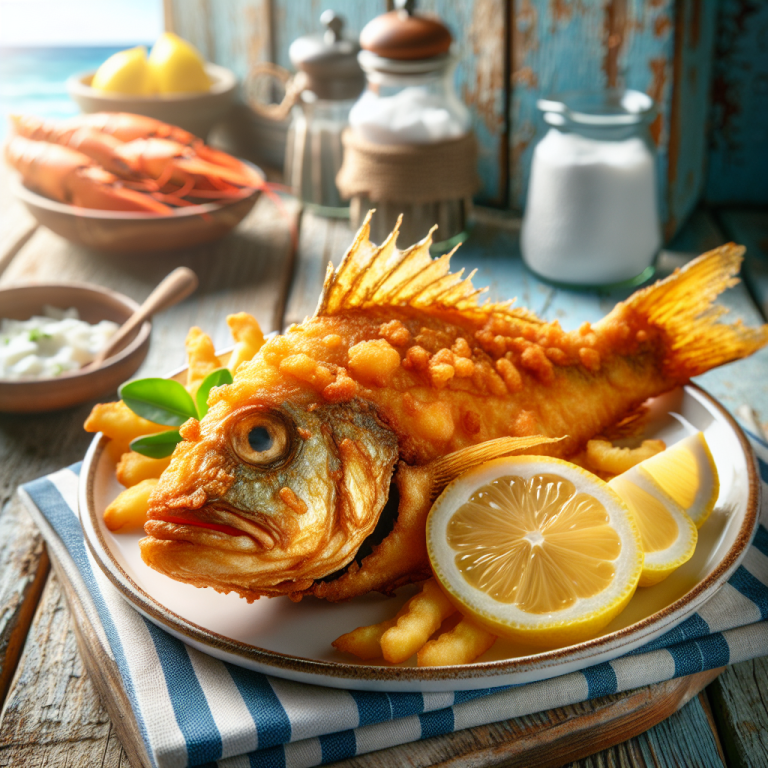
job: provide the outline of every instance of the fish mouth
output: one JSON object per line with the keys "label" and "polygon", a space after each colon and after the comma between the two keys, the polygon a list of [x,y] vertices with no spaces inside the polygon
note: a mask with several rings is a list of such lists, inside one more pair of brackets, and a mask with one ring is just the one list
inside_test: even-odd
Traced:
{"label": "fish mouth", "polygon": [[281,541],[280,531],[271,526],[268,521],[264,519],[257,521],[244,517],[244,512],[224,502],[209,503],[198,509],[173,509],[155,513],[145,525],[145,533],[160,540],[181,541],[222,549],[235,550],[241,552],[265,552],[274,548]]}

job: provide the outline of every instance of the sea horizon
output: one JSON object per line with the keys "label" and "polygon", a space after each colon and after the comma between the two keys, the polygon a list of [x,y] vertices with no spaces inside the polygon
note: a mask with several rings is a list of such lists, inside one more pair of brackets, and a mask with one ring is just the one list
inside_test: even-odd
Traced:
{"label": "sea horizon", "polygon": [[140,42],[132,44],[101,44],[75,45],[68,43],[52,45],[24,45],[12,46],[4,44],[0,46],[0,141],[7,136],[9,128],[8,116],[14,114],[29,114],[44,118],[62,118],[80,114],[77,105],[69,97],[66,87],[66,80],[73,75],[94,70],[112,54],[139,45],[151,48],[151,43]]}

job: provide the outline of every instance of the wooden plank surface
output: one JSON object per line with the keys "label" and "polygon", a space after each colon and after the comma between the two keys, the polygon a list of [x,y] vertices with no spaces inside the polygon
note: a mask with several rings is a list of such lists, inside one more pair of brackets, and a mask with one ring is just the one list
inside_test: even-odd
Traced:
{"label": "wooden plank surface", "polygon": [[768,703],[765,696],[768,691],[768,662],[764,657],[728,667],[721,678],[710,687],[713,710],[718,729],[721,734],[729,768],[751,768],[765,765],[768,752]]}
{"label": "wooden plank surface", "polygon": [[119,741],[114,737],[110,720],[94,691],[91,681],[85,672],[72,629],[70,615],[56,580],[50,579],[43,594],[12,689],[5,703],[0,730],[0,766],[12,768],[44,766],[110,768],[129,765]]}

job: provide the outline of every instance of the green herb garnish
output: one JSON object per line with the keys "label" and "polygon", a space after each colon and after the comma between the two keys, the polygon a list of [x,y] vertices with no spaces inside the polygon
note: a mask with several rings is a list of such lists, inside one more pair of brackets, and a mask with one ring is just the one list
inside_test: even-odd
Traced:
{"label": "green herb garnish", "polygon": [[178,429],[163,432],[134,439],[130,444],[130,449],[143,455],[153,458],[163,458],[169,456],[173,451],[178,443],[182,439]]}
{"label": "green herb garnish", "polygon": [[29,332],[28,337],[29,341],[34,342],[41,340],[47,339],[51,339],[53,337],[49,334],[44,332],[39,329],[33,329]]}
{"label": "green herb garnish", "polygon": [[214,371],[205,378],[201,384],[196,394],[196,406],[200,418],[204,417],[208,411],[208,400],[211,389],[215,387],[233,383],[232,373],[226,368],[222,368]]}
{"label": "green herb garnish", "polygon": [[[214,371],[205,378],[199,387],[195,401],[180,383],[170,379],[156,378],[138,379],[122,385],[119,389],[118,394],[125,404],[136,414],[154,423],[174,427],[178,427],[191,418],[201,419],[208,411],[207,401],[212,388],[232,383],[232,375],[228,369],[222,368]],[[177,428],[159,433],[134,439],[130,445],[131,449],[143,455],[155,458],[163,458],[170,455],[181,438]]]}

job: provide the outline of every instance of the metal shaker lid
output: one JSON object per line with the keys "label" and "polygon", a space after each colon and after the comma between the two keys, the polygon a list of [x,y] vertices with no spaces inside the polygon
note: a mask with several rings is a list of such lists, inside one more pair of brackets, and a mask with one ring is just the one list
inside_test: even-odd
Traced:
{"label": "metal shaker lid", "polygon": [[316,94],[319,99],[336,100],[355,99],[365,87],[365,78],[357,59],[359,44],[342,36],[344,18],[331,10],[325,10],[320,17],[320,21],[325,27],[324,33],[297,38],[289,47],[289,58],[296,68],[306,73],[308,80],[308,89]]}
{"label": "metal shaker lid", "polygon": [[420,60],[447,55],[451,47],[452,37],[448,28],[436,17],[415,14],[415,0],[402,0],[397,3],[397,9],[376,17],[363,28],[360,37],[360,44],[363,49],[383,58],[399,60]]}

